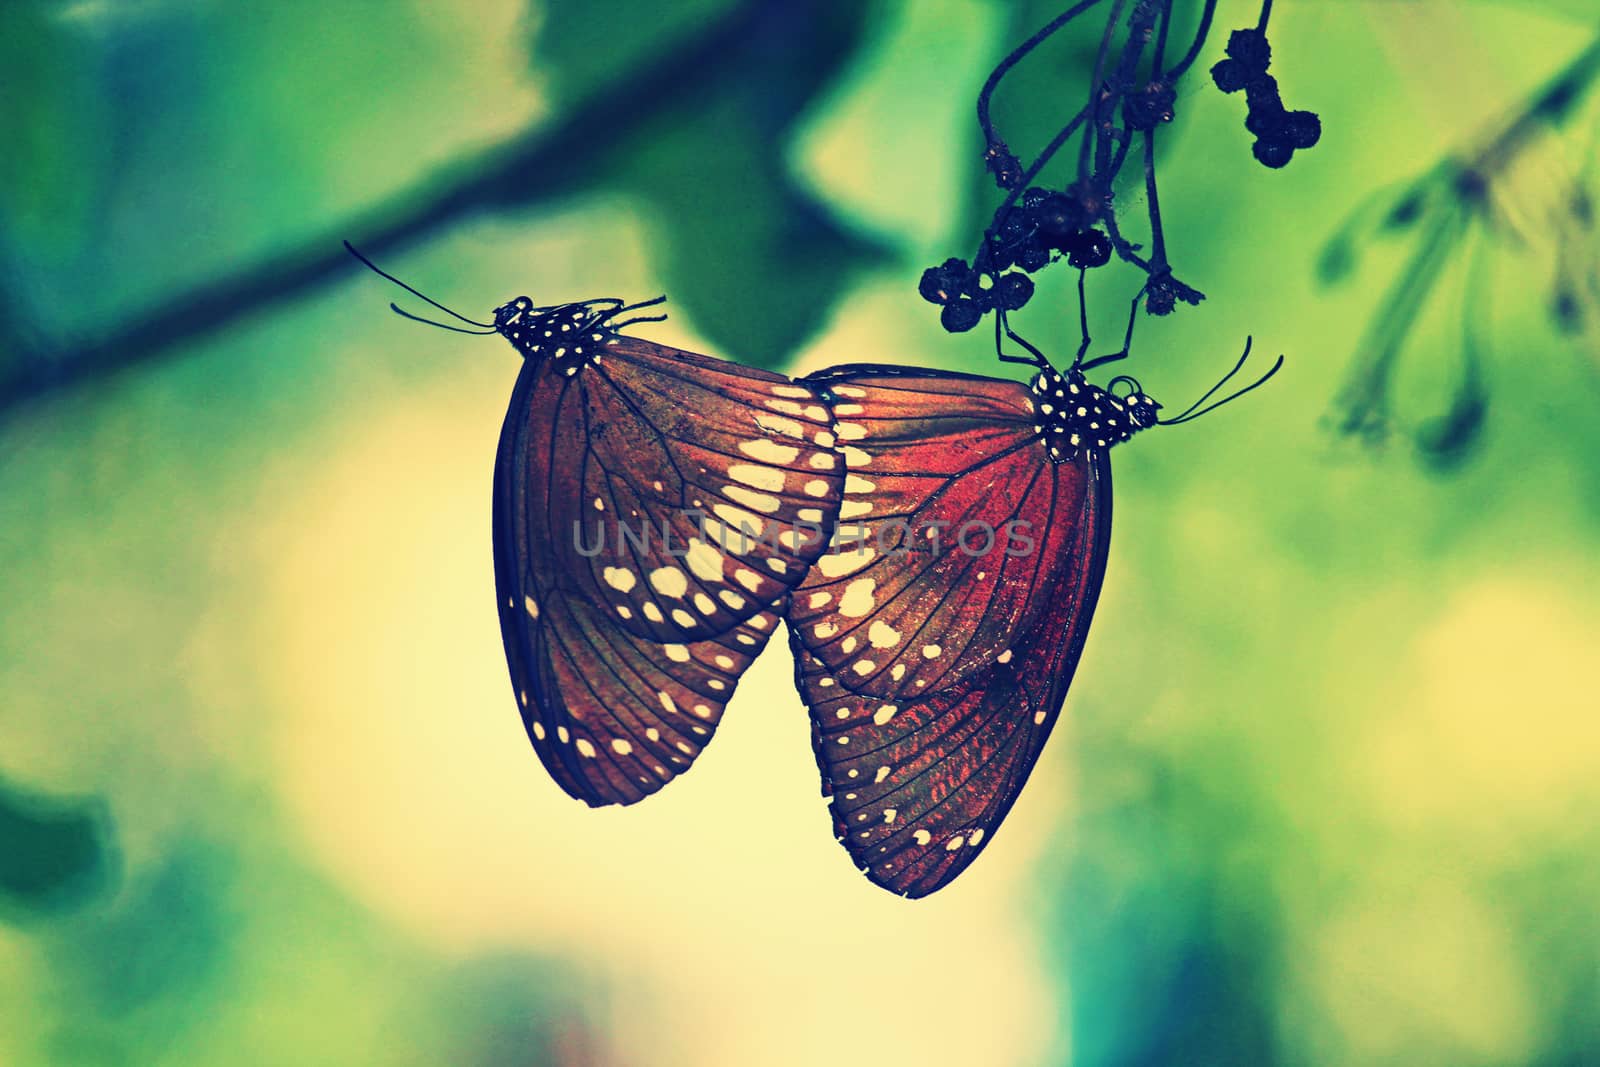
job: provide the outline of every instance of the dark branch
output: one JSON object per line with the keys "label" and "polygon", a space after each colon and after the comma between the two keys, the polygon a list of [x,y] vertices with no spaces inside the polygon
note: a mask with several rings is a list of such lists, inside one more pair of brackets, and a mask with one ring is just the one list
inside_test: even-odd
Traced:
{"label": "dark branch", "polygon": [[715,77],[754,30],[766,4],[753,0],[738,7],[682,47],[668,50],[573,107],[559,119],[437,173],[368,212],[289,249],[170,298],[112,331],[23,347],[10,353],[11,365],[0,370],[0,417],[40,397],[173,355],[181,345],[211,336],[243,319],[299,297],[354,268],[340,241],[347,238],[377,257],[388,257],[478,213],[531,205],[577,187],[583,173],[582,161],[644,126]]}

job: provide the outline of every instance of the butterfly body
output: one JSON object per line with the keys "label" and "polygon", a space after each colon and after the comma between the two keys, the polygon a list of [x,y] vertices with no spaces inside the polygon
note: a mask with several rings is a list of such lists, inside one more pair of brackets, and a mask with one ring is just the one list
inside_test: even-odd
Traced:
{"label": "butterfly body", "polygon": [[559,373],[574,377],[583,367],[597,364],[605,345],[616,342],[620,336],[607,322],[623,305],[619,301],[587,301],[539,308],[525,295],[494,309],[494,326],[525,358],[550,361]]}
{"label": "butterfly body", "polygon": [[1134,385],[1132,392],[1123,397],[1089,383],[1081,372],[1071,367],[1065,375],[1048,367],[1036,375],[1031,386],[1039,419],[1038,426],[1050,458],[1053,462],[1066,462],[1085,452],[1107,449],[1156,424],[1160,407]]}

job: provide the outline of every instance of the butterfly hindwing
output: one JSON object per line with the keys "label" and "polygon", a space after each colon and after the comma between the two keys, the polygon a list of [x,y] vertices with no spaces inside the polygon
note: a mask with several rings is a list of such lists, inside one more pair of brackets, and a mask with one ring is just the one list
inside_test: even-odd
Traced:
{"label": "butterfly hindwing", "polygon": [[814,747],[839,841],[875,884],[913,898],[933,893],[959,875],[988,844],[1025,783],[1059,714],[1083,647],[1104,572],[1110,525],[1110,469],[1104,452],[1086,460],[1089,484],[1076,513],[1058,517],[1072,531],[1051,583],[1032,592],[1044,606],[1031,625],[1011,636],[1011,647],[980,670],[935,693],[911,700],[888,700],[850,689],[852,679],[834,673],[806,649],[795,627],[790,632],[797,663],[797,683],[812,718]]}

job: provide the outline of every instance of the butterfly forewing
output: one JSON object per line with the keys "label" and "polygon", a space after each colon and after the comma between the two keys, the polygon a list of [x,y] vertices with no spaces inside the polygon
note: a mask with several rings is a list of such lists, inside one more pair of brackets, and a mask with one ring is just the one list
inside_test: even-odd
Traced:
{"label": "butterfly forewing", "polygon": [[1090,489],[1091,467],[1086,457],[1056,465],[1046,457],[1031,392],[1021,384],[989,378],[870,368],[843,368],[808,380],[832,402],[846,468],[838,527],[830,546],[795,593],[787,618],[801,646],[853,691],[892,700],[914,700],[957,685],[1012,650],[1012,639],[1045,609],[1038,591],[1057,581]]}
{"label": "butterfly forewing", "polygon": [[844,471],[834,447],[832,416],[809,388],[777,375],[620,336],[597,363],[572,376],[542,371],[523,410],[513,410],[507,418],[524,421],[530,468],[546,467],[546,487],[532,505],[542,510],[553,545],[553,561],[630,633],[660,641],[693,641],[715,636],[773,605],[797,584],[823,549]]}
{"label": "butterfly forewing", "polygon": [[[783,379],[684,354],[675,361],[669,350],[624,338],[628,345],[607,350],[603,361],[570,375],[543,359],[525,362],[507,414],[496,467],[494,547],[502,632],[514,688],[530,739],[549,772],[568,793],[593,805],[636,802],[684,771],[709,741],[740,676],[765,645],[777,621],[770,607],[804,573],[804,552],[820,552],[820,542],[788,555],[784,545],[733,545],[726,556],[705,546],[700,529],[675,525],[678,504],[711,493],[725,446],[790,480],[792,462],[835,487],[841,479],[824,419],[811,418],[782,451],[755,421],[771,409],[751,403],[778,397]],[[599,498],[602,510],[656,526],[657,539],[590,557],[593,541],[578,541],[570,530],[580,504]],[[663,524],[676,532],[677,541],[658,536]],[[784,414],[783,431],[802,423]]]}
{"label": "butterfly forewing", "polygon": [[1075,513],[1057,517],[1070,531],[1053,581],[1032,591],[1043,607],[1029,627],[1012,635],[1012,646],[984,668],[935,693],[913,699],[887,700],[851,690],[849,674],[840,677],[807,650],[792,627],[798,685],[812,717],[814,747],[840,842],[872,882],[912,898],[934,892],[960,874],[992,838],[1029,775],[1060,710],[1080,656],[1104,572],[1110,520],[1110,467],[1102,452],[1088,464],[1088,486]]}

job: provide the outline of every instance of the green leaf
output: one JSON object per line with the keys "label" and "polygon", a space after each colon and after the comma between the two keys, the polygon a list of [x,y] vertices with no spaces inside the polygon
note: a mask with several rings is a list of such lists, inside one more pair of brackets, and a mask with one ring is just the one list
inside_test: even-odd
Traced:
{"label": "green leaf", "polygon": [[91,798],[51,799],[22,790],[0,778],[0,915],[55,912],[74,906],[96,895],[111,883],[114,863],[109,819],[102,803]]}
{"label": "green leaf", "polygon": [[[864,42],[878,5],[846,0],[815,0],[796,4],[748,4],[728,16],[730,32],[707,75],[677,87],[669,106],[628,136],[606,145],[607,129],[593,130],[600,153],[567,179],[588,191],[604,187],[643,202],[655,258],[672,299],[728,357],[764,367],[780,364],[823,322],[855,272],[884,255],[881,245],[847,227],[793,176],[787,150],[800,118],[835,82],[845,63]],[[597,82],[604,41],[588,37],[556,14],[569,10],[558,5],[540,42],[536,69],[561,85]],[[583,26],[634,26],[628,13],[638,4],[622,1],[583,8]],[[638,50],[625,35],[619,53]]]}

